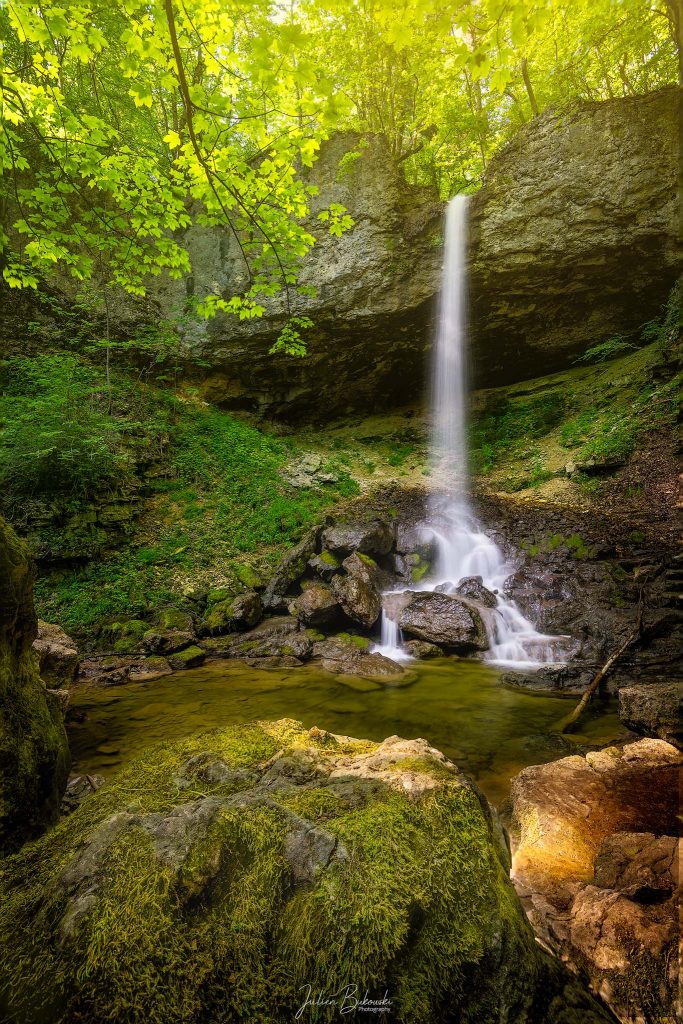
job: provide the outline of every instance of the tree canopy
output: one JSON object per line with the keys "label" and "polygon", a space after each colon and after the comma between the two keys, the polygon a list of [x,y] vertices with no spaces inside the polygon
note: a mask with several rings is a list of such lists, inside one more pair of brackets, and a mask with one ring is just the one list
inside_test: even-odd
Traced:
{"label": "tree canopy", "polygon": [[[602,99],[645,92],[677,80],[681,26],[677,0],[371,0],[115,0],[59,0],[36,4],[20,0],[0,0],[0,210],[0,256],[4,281],[11,287],[33,287],[55,271],[143,295],[149,277],[164,272],[178,278],[191,271],[182,235],[192,222],[227,228],[242,252],[244,268],[233,295],[201,295],[197,310],[207,316],[220,309],[244,317],[259,316],[266,296],[296,291],[300,264],[315,241],[306,218],[314,189],[306,175],[324,138],[339,128],[386,135],[392,155],[412,182],[432,183],[443,195],[476,188],[495,149],[524,122],[575,99]],[[336,205],[320,213],[321,226],[338,235],[352,225],[344,209]],[[282,346],[296,350],[299,331],[293,318]]]}

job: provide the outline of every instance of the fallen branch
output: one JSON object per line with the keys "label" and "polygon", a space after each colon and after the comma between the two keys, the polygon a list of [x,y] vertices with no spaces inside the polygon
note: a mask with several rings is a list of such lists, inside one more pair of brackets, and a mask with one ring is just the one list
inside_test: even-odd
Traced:
{"label": "fallen branch", "polygon": [[639,596],[638,613],[634,629],[618,649],[608,659],[595,675],[581,697],[579,702],[572,712],[559,723],[557,730],[561,733],[569,731],[571,726],[578,720],[586,708],[591,698],[607,674],[628,648],[640,638],[642,633],[644,598],[644,588],[640,589]]}

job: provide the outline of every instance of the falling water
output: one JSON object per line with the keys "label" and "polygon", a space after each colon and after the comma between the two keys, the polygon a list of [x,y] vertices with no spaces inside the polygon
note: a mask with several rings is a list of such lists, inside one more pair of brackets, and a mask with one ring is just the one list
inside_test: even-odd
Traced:
{"label": "falling water", "polygon": [[[468,196],[457,196],[448,204],[445,226],[445,253],[437,329],[432,362],[431,410],[432,416],[431,459],[435,488],[430,501],[429,522],[425,525],[435,540],[436,556],[433,576],[414,589],[454,591],[461,580],[471,576],[480,576],[485,587],[496,594],[498,604],[484,615],[490,646],[485,659],[493,662],[531,668],[559,660],[563,638],[541,635],[503,593],[505,581],[514,570],[494,541],[483,530],[470,507],[469,494],[467,427],[468,383],[467,364],[467,270]],[[400,647],[399,626],[382,614],[382,642],[376,649],[394,659]]]}

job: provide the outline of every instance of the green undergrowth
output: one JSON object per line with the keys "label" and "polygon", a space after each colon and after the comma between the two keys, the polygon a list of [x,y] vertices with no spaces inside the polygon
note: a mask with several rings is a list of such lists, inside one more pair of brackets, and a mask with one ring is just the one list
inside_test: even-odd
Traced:
{"label": "green undergrowth", "polygon": [[[289,1020],[302,1001],[302,985],[334,991],[349,983],[380,996],[388,989],[397,1018],[410,1023],[437,1019],[443,1005],[466,1007],[468,1020],[475,1020],[478,1001],[497,996],[486,954],[503,939],[519,968],[514,986],[526,993],[539,968],[534,943],[500,861],[477,795],[453,773],[440,773],[438,787],[417,800],[370,778],[328,779],[324,771],[303,786],[287,785],[242,797],[278,753],[296,761],[300,749],[315,747],[317,759],[344,754],[351,758],[375,751],[376,745],[307,734],[298,723],[287,722],[221,730],[152,749],[94,794],[71,816],[1,867],[0,944],[5,968],[1,999],[10,1018],[23,1024],[61,1024],[111,1020],[121,1024],[200,1024],[220,1020],[275,1024]],[[291,845],[311,824],[321,828],[335,854],[303,881],[292,874]],[[339,1011],[320,1009],[311,1019],[330,1021]],[[431,760],[418,758],[413,769],[430,774]],[[480,992],[469,984],[482,963]],[[221,782],[210,769],[217,761],[224,766]],[[157,834],[160,813],[169,826]]]}
{"label": "green undergrowth", "polygon": [[[480,397],[471,432],[473,470],[484,486],[511,492],[542,487],[549,482],[572,477],[577,494],[600,494],[600,480],[625,464],[641,442],[651,431],[672,429],[676,421],[681,378],[667,363],[658,342],[587,369],[583,367],[486,393]],[[565,486],[565,497],[572,498]]]}
{"label": "green undergrowth", "polygon": [[86,637],[100,624],[121,617],[142,617],[165,603],[181,600],[185,591],[199,585],[241,585],[257,566],[267,570],[330,505],[358,493],[357,483],[333,454],[327,462],[335,481],[318,486],[294,488],[280,474],[299,449],[294,439],[275,436],[196,400],[193,395],[135,381],[126,373],[115,373],[110,394],[101,367],[60,354],[5,363],[0,402],[0,477],[3,512],[26,534],[46,569],[35,591],[40,616]]}

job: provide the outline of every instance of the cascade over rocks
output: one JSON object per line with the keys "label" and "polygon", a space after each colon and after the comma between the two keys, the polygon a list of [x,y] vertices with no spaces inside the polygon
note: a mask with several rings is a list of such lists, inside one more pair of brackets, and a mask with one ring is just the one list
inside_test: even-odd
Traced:
{"label": "cascade over rocks", "polygon": [[4,1018],[31,1024],[130,1018],[152,1022],[228,1020],[291,1022],[304,1000],[303,987],[335,993],[349,983],[378,1000],[387,992],[393,1018],[408,1022],[477,1024],[502,1017],[510,1024],[599,1024],[608,1018],[559,963],[550,959],[535,942],[508,877],[509,857],[501,830],[486,801],[455,765],[422,739],[389,738],[380,744],[338,736],[288,720],[218,730],[157,747],[92,793],[54,830],[6,866],[0,896],[0,949],[4,970],[0,1007]]}
{"label": "cascade over rocks", "polygon": [[60,801],[67,781],[70,761],[67,743],[57,691],[48,691],[40,677],[32,645],[38,633],[33,603],[34,568],[25,546],[6,522],[0,518],[0,853],[11,851],[23,841],[38,834],[58,817]]}

